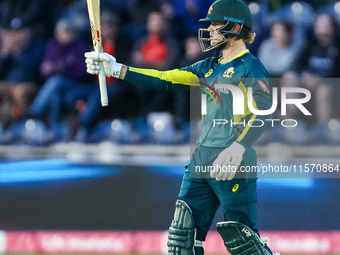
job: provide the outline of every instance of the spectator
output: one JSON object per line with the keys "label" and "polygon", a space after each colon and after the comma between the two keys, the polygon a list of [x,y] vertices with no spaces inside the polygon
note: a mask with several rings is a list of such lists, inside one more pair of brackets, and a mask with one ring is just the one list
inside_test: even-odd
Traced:
{"label": "spectator", "polygon": [[121,27],[121,23],[119,17],[114,13],[108,10],[104,10],[101,15],[101,26],[103,43],[103,47],[106,52],[113,52],[114,55],[127,61],[129,60],[130,55],[132,46],[132,42],[130,38],[122,33]]}
{"label": "spectator", "polygon": [[172,4],[176,18],[179,19],[183,20],[185,25],[188,32],[189,33],[195,33],[199,30],[198,29],[202,28],[202,24],[199,23],[199,19],[204,16],[206,16],[206,13],[209,8],[214,1],[212,0],[172,0]]}
{"label": "spectator", "polygon": [[260,46],[258,54],[258,57],[262,62],[266,68],[271,78],[280,78],[287,71],[291,70],[301,50],[303,42],[303,38],[298,38],[297,40],[293,40],[293,24],[286,22],[278,22],[273,25],[271,29],[271,37],[267,40],[263,41]]}
{"label": "spectator", "polygon": [[26,112],[30,101],[38,89],[39,75],[38,68],[43,57],[45,44],[42,40],[36,38],[31,28],[26,28],[14,29],[1,29],[0,34],[0,91],[1,113],[1,121],[3,125],[7,126],[10,122]]}
{"label": "spectator", "polygon": [[[167,25],[169,24],[163,18],[160,12],[153,12],[148,15],[147,28],[148,34],[136,42],[133,48],[132,55],[132,65],[143,68],[156,68],[159,70],[165,70],[173,68],[179,56],[179,50],[180,50],[178,42],[168,33]],[[172,94],[161,91],[152,91],[141,88],[138,88],[139,106],[139,117],[145,118],[147,113],[153,111],[160,111],[169,110],[170,104],[164,109],[165,103],[170,103],[173,99]]]}
{"label": "spectator", "polygon": [[91,30],[90,27],[89,17],[86,0],[75,0],[71,2],[68,5],[61,9],[56,13],[57,20],[59,20],[64,19],[69,21],[72,26],[74,33],[78,36],[79,36],[86,41],[85,42],[89,44],[89,45],[92,44]]}
{"label": "spectator", "polygon": [[52,126],[60,121],[62,107],[65,103],[68,105],[75,102],[70,102],[70,98],[65,96],[71,91],[78,97],[95,89],[94,84],[88,85],[83,84],[88,76],[82,62],[84,58],[84,53],[88,48],[88,47],[81,38],[77,38],[74,33],[70,23],[66,20],[61,19],[57,24],[55,28],[55,37],[48,41],[44,58],[40,68],[41,75],[46,80],[30,107],[28,114],[32,117],[41,118],[44,113],[48,113],[48,123]]}
{"label": "spectator", "polygon": [[310,41],[302,52],[295,64],[294,73],[287,73],[285,77],[302,77],[302,86],[309,90],[314,95],[311,100],[315,115],[315,121],[318,123],[323,123],[328,121],[333,115],[332,111],[334,102],[334,98],[333,97],[335,90],[334,84],[328,79],[322,79],[324,78],[339,77],[340,63],[340,48],[338,44],[337,26],[333,18],[327,14],[320,14],[317,18],[314,24],[314,31],[315,39]]}
{"label": "spectator", "polygon": [[160,7],[160,0],[130,0],[128,4],[126,14],[126,24],[124,28],[125,30],[125,34],[129,35],[134,41],[138,40],[142,37],[147,33],[145,24],[146,24],[150,13],[154,12],[159,11]]}
{"label": "spectator", "polygon": [[127,9],[129,22],[135,25],[139,25],[146,24],[148,19],[149,14],[152,12],[158,11],[160,7],[160,1],[158,0],[131,0],[128,5]]}
{"label": "spectator", "polygon": [[132,62],[140,67],[151,68],[158,68],[164,70],[173,67],[177,59],[179,52],[179,46],[177,42],[168,32],[167,28],[168,24],[163,18],[160,12],[152,12],[148,17],[147,24],[147,28],[148,34],[143,38],[142,38],[135,43],[132,54]]}
{"label": "spectator", "polygon": [[51,36],[52,19],[53,2],[49,0],[29,0],[31,1],[23,0],[1,0],[1,7],[0,26],[3,28],[17,29],[27,27],[31,28],[36,35],[41,38],[45,39]]}

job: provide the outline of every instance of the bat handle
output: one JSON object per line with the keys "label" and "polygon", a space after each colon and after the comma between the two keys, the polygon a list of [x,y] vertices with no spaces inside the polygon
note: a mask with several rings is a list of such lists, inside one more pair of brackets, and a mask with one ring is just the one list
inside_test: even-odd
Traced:
{"label": "bat handle", "polygon": [[99,63],[100,67],[98,78],[99,76],[99,84],[101,100],[101,103],[103,107],[108,105],[108,99],[106,83],[106,78],[103,65],[100,61]]}

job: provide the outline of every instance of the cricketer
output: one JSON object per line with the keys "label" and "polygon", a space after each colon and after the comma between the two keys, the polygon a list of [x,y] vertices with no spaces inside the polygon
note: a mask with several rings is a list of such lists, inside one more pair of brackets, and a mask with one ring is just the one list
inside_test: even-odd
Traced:
{"label": "cricketer", "polygon": [[[233,100],[238,100],[230,93],[221,91],[207,98],[207,111],[204,117],[201,136],[197,140],[197,147],[187,164],[178,198],[176,202],[174,218],[169,229],[168,242],[168,255],[204,255],[203,244],[218,207],[222,206],[225,222],[217,222],[216,229],[220,234],[227,249],[232,255],[269,255],[273,254],[267,245],[267,239],[260,239],[259,232],[256,227],[257,215],[256,205],[257,201],[256,183],[257,179],[256,173],[249,175],[236,171],[241,166],[257,166],[257,157],[252,145],[258,139],[265,129],[267,124],[260,127],[238,125],[237,123],[254,119],[269,119],[272,115],[257,116],[246,108],[243,115],[233,115]],[[204,91],[216,91],[215,84],[226,83],[239,87],[247,99],[247,89],[252,88],[253,92],[252,99],[254,108],[261,110],[268,110],[272,105],[268,81],[268,73],[260,61],[250,53],[246,46],[245,42],[252,43],[255,39],[255,35],[252,31],[252,15],[247,5],[239,0],[217,0],[210,7],[205,18],[199,20],[211,25],[206,29],[200,29],[198,35],[203,51],[216,50],[216,57],[210,57],[183,68],[165,71],[136,68],[117,63],[115,58],[107,53],[91,52],[85,53],[87,68],[88,73],[98,75],[99,71],[99,61],[103,64],[106,76],[119,78],[145,88],[164,90],[172,90],[187,89],[191,86],[196,86]],[[193,173],[197,166],[214,166],[208,175],[198,179]],[[233,120],[234,125],[213,125],[214,119],[222,119]],[[215,99],[219,100],[221,104],[215,104]]]}

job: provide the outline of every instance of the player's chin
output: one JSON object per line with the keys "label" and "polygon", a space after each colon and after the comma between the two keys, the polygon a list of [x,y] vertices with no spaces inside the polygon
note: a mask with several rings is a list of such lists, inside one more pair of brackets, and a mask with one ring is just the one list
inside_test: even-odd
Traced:
{"label": "player's chin", "polygon": [[210,43],[211,46],[215,46],[221,42],[221,40],[219,39],[212,39],[211,38]]}

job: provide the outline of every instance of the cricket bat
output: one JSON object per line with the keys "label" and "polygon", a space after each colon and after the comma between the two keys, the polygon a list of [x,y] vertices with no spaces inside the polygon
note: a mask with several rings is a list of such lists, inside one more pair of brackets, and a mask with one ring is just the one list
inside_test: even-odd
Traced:
{"label": "cricket bat", "polygon": [[[100,0],[87,0],[87,4],[90,22],[92,35],[93,44],[94,50],[98,52],[102,52],[103,50],[102,40],[101,33],[100,12]],[[99,75],[98,73],[99,81],[100,92],[101,98],[101,102],[102,106],[107,106],[108,104],[108,100],[106,82],[106,78],[103,66],[104,65],[100,62],[99,61],[100,66]]]}

